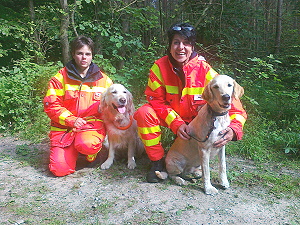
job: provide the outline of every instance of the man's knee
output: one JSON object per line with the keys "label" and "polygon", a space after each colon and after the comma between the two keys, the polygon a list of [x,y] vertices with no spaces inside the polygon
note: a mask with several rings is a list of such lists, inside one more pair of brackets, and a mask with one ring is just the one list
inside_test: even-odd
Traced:
{"label": "man's knee", "polygon": [[102,143],[104,138],[104,135],[96,133],[84,132],[83,133],[79,135],[76,137],[74,145],[76,150],[81,153],[85,155],[91,155],[96,153],[100,151],[102,147]]}

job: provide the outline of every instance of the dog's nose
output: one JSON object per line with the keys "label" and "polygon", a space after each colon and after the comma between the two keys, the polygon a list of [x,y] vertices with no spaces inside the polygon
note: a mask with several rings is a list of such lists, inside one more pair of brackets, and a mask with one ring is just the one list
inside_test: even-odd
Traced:
{"label": "dog's nose", "polygon": [[222,97],[222,100],[228,102],[230,100],[230,96],[228,94],[224,94]]}
{"label": "dog's nose", "polygon": [[120,98],[119,101],[120,103],[125,104],[126,103],[126,99],[124,98]]}

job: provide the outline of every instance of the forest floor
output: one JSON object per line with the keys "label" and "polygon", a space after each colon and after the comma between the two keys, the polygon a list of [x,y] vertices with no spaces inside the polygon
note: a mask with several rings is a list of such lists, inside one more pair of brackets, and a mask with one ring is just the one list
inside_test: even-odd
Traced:
{"label": "forest floor", "polygon": [[[236,178],[231,180],[231,187],[226,190],[219,189],[219,193],[214,196],[204,195],[201,182],[183,187],[175,185],[170,179],[160,183],[150,184],[145,181],[145,175],[149,167],[149,162],[146,157],[137,160],[137,168],[133,170],[126,169],[126,162],[116,162],[109,170],[102,170],[97,166],[89,167],[82,157],[78,160],[79,168],[74,174],[64,177],[54,177],[48,170],[48,160],[49,156],[48,143],[33,144],[11,137],[0,137],[0,224],[39,224],[53,224],[57,225],[62,224],[166,224],[174,225],[185,224],[265,224],[280,224],[289,225],[300,224],[300,199],[293,196],[273,196],[268,189],[258,182],[253,182],[254,185],[241,185]],[[244,173],[257,170],[256,164],[249,160],[228,156],[227,163],[229,178],[231,173]],[[287,168],[280,168],[280,172],[299,177],[299,171],[291,170]],[[213,177],[215,176],[216,160],[211,164]],[[265,168],[273,166],[265,164]],[[215,177],[213,183],[218,183]]]}

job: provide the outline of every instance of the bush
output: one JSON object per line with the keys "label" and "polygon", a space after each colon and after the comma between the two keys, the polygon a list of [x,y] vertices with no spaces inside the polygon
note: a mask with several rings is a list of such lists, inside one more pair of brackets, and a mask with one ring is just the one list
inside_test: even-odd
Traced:
{"label": "bush", "polygon": [[41,66],[30,62],[24,59],[15,63],[12,69],[5,68],[1,68],[0,73],[0,96],[1,100],[0,105],[0,131],[21,132],[30,133],[34,127],[33,133],[38,134],[44,133],[48,124],[47,119],[44,114],[43,109],[42,100],[45,95],[48,81],[57,71],[58,66],[48,65]]}

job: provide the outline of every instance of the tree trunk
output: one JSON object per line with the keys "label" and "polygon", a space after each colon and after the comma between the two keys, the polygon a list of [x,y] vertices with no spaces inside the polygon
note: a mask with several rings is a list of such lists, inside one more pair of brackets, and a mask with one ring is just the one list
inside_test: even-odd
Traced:
{"label": "tree trunk", "polygon": [[[38,33],[36,29],[36,27],[33,27],[34,31],[33,35],[34,45],[36,49],[35,50],[35,61],[39,64],[43,63],[44,53],[43,55],[41,44],[40,38]],[[29,8],[31,21],[33,26],[36,26],[35,25],[35,17],[34,4],[33,0],[29,0]]]}
{"label": "tree trunk", "polygon": [[[129,29],[129,17],[127,13],[125,12],[121,19],[122,19],[121,24],[122,22],[122,32],[123,34],[128,33]],[[118,61],[116,66],[119,70],[123,68],[124,66],[124,58],[126,55],[126,48],[123,44],[122,46],[119,50],[119,54],[122,58],[122,59]],[[126,7],[127,6],[130,4],[129,0],[125,0],[123,1]]]}
{"label": "tree trunk", "polygon": [[275,46],[275,54],[278,54],[280,51],[281,36],[282,26],[282,12],[283,0],[278,0],[277,5],[277,18],[276,29]]}
{"label": "tree trunk", "polygon": [[60,0],[61,7],[63,10],[63,12],[61,16],[60,36],[60,40],[62,49],[62,61],[64,65],[69,61],[69,45],[68,36],[69,18],[69,12],[67,0]]}

